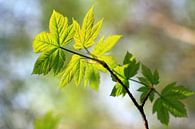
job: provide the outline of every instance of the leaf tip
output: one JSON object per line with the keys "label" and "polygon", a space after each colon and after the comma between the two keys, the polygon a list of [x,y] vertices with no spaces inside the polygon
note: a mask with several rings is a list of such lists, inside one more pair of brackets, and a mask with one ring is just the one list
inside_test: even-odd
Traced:
{"label": "leaf tip", "polygon": [[90,11],[94,11],[94,5],[92,5],[89,10]]}
{"label": "leaf tip", "polygon": [[54,8],[52,14],[53,15],[54,15],[58,13]]}
{"label": "leaf tip", "polygon": [[115,35],[115,36],[118,40],[123,37],[121,36],[123,35]]}

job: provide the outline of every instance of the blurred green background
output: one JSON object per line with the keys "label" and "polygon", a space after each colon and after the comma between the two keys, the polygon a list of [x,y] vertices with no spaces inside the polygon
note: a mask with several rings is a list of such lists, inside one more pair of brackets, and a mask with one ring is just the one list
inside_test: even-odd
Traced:
{"label": "blurred green background", "polygon": [[[33,129],[33,122],[35,118],[39,118],[49,111],[55,116],[59,116],[60,118],[58,129],[143,129],[143,122],[139,113],[135,108],[127,96],[123,98],[119,97],[115,98],[109,96],[112,88],[113,84],[108,74],[102,74],[100,91],[96,92],[88,88],[76,87],[72,84],[63,89],[58,88],[58,78],[52,75],[42,76],[31,75],[33,65],[38,55],[34,54],[32,50],[32,41],[35,35],[42,31],[48,31],[48,24],[50,15],[54,9],[71,19],[73,17],[78,20],[81,21],[88,9],[95,4],[95,14],[97,19],[104,17],[104,24],[101,33],[107,36],[111,34],[121,34],[124,36],[110,54],[120,63],[127,50],[134,54],[140,61],[155,69],[159,69],[163,88],[163,84],[175,80],[179,83],[189,87],[190,89],[195,90],[195,0],[54,0],[0,0],[0,129]],[[151,129],[195,129],[195,95],[185,101],[188,111],[188,118],[176,119],[171,119],[169,127],[162,126],[156,119],[156,115],[152,115],[150,101],[146,106],[146,111]],[[135,95],[139,95],[135,90],[139,87],[133,83],[131,89]]]}

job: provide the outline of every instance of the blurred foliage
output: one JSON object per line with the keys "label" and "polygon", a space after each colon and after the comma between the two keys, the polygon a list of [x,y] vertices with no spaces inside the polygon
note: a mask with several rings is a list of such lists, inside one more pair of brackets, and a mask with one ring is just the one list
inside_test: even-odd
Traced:
{"label": "blurred foliage", "polygon": [[58,117],[54,116],[53,116],[52,112],[50,112],[46,113],[42,118],[37,118],[34,122],[34,129],[56,129],[58,125],[60,119]]}

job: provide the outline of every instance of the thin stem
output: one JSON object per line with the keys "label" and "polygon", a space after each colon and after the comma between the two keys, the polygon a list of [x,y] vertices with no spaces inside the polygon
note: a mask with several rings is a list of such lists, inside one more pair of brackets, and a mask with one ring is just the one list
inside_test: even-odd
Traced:
{"label": "thin stem", "polygon": [[141,114],[143,119],[145,123],[145,128],[148,129],[149,129],[148,122],[144,111],[142,106],[140,106],[132,94],[129,90],[127,86],[119,79],[117,75],[113,73],[113,72],[106,63],[102,61],[100,64],[110,72],[110,73],[117,81],[118,82],[120,83],[127,93],[132,101],[133,101],[134,104]]}
{"label": "thin stem", "polygon": [[90,56],[91,55],[90,51],[85,47],[84,48],[87,52]]}
{"label": "thin stem", "polygon": [[117,81],[117,82],[121,84],[121,85],[125,90],[132,101],[136,107],[139,111],[142,116],[143,119],[145,123],[145,128],[148,129],[149,129],[148,122],[144,111],[142,106],[140,106],[132,94],[129,90],[128,88],[119,78],[104,61],[100,60],[99,59],[90,57],[79,53],[65,48],[63,47],[59,47],[62,49],[73,54],[75,54],[85,58],[93,60],[97,62],[102,65],[105,69],[107,69],[110,73]]}
{"label": "thin stem", "polygon": [[148,92],[144,98],[144,99],[141,106],[144,107],[144,106],[146,102],[149,97],[149,96],[152,92],[154,89],[152,87]]}
{"label": "thin stem", "polygon": [[[146,84],[136,80],[130,78],[129,80],[128,78],[128,80],[141,84],[145,86],[148,86]],[[121,75],[113,69],[112,70],[112,71],[122,78],[125,79],[127,79]]]}
{"label": "thin stem", "polygon": [[149,129],[148,121],[147,120],[143,107],[140,106],[139,110],[141,114],[144,121],[145,129]]}
{"label": "thin stem", "polygon": [[77,52],[67,49],[63,47],[58,47],[64,50],[73,54],[75,54],[85,58],[90,59],[96,61],[98,60],[95,58],[90,57]]}
{"label": "thin stem", "polygon": [[136,80],[130,78],[129,80],[130,80],[137,83],[141,84],[145,86],[148,86],[146,84]]}
{"label": "thin stem", "polygon": [[95,58],[97,57],[94,55],[84,46],[84,48],[88,54]]}

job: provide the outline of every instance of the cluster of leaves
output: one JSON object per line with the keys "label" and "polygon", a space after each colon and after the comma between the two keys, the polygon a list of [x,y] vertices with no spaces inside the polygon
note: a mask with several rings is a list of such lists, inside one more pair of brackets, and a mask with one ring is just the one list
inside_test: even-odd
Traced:
{"label": "cluster of leaves", "polygon": [[183,86],[176,86],[176,83],[172,83],[170,84],[169,84],[163,89],[159,98],[157,98],[153,106],[153,113],[157,112],[157,117],[161,122],[162,123],[168,125],[169,121],[169,114],[171,114],[175,117],[187,117],[187,113],[185,107],[185,105],[179,100],[184,99],[194,94],[195,93],[191,91]]}
{"label": "cluster of leaves", "polygon": [[60,83],[62,87],[66,85],[73,79],[76,85],[80,85],[84,75],[85,77],[84,84],[85,86],[89,83],[92,88],[98,90],[100,78],[99,71],[100,70],[104,72],[107,71],[99,64],[95,61],[90,60],[82,57],[78,55],[74,54],[65,69],[64,67],[66,58],[65,57],[65,51],[62,50],[62,47],[64,47],[71,42],[70,41],[74,39],[75,44],[73,46],[75,50],[79,50],[83,49],[87,51],[90,56],[103,60],[109,64],[109,66],[114,67],[115,63],[112,57],[104,54],[113,48],[121,36],[119,35],[114,35],[110,36],[104,40],[104,37],[100,38],[93,50],[89,53],[88,48],[95,44],[95,40],[99,33],[103,22],[103,18],[94,25],[94,21],[93,6],[88,12],[83,20],[82,27],[79,24],[74,18],[72,25],[68,25],[68,19],[59,13],[54,10],[50,20],[50,25],[49,23],[50,33],[44,32],[37,35],[34,40],[33,43],[34,52],[41,53],[36,62],[32,74],[48,74],[52,69],[55,75],[62,74],[62,77]]}
{"label": "cluster of leaves", "polygon": [[140,95],[140,100],[142,103],[149,92],[150,92],[149,96],[148,96],[150,101],[153,102],[154,98],[154,95],[157,94],[158,96],[155,101],[153,105],[153,113],[157,113],[157,117],[160,121],[163,124],[168,125],[169,121],[169,116],[170,114],[174,116],[175,117],[187,117],[187,112],[185,108],[185,106],[181,101],[181,100],[193,95],[195,93],[183,86],[177,86],[175,82],[167,85],[162,90],[160,94],[155,87],[156,86],[160,83],[158,71],[156,70],[153,72],[147,67],[143,65],[142,66],[142,71],[143,77],[138,77],[139,81],[145,86],[139,88],[138,91],[142,92],[141,97]]}
{"label": "cluster of leaves", "polygon": [[[143,86],[138,89],[137,91],[141,92],[140,98],[140,102],[145,104],[144,100],[145,102],[147,98],[148,97],[151,102],[153,102],[155,94],[159,95],[158,96],[155,101],[153,105],[153,113],[157,113],[157,117],[160,121],[162,123],[168,125],[169,121],[169,114],[171,114],[175,117],[187,117],[185,106],[180,100],[188,97],[194,94],[195,93],[191,91],[183,86],[176,86],[176,83],[172,83],[165,86],[161,93],[158,92],[155,87],[159,84],[160,80],[159,79],[159,74],[157,70],[154,70],[154,72],[144,65],[142,65],[141,72],[143,76],[141,77],[137,77],[139,81]],[[133,55],[128,52],[127,53],[124,59],[123,64],[122,66],[116,66],[113,71],[117,74],[124,84],[129,87],[129,80],[137,74],[140,67],[140,63],[136,61],[136,60],[133,56]],[[111,96],[117,96],[122,95],[123,97],[126,93],[126,92],[122,86],[112,77],[113,81],[116,81],[116,85],[114,87],[112,91]]]}
{"label": "cluster of leaves", "polygon": [[[74,80],[75,84],[79,85],[83,84],[85,86],[89,85],[92,89],[98,90],[100,81],[100,71],[105,72],[108,70],[98,61],[104,61],[113,72],[122,82],[129,89],[129,80],[134,80],[132,78],[139,74],[140,67],[140,63],[136,61],[135,57],[131,53],[127,52],[122,65],[118,65],[112,57],[107,54],[116,44],[121,37],[120,35],[111,35],[105,39],[103,35],[98,41],[97,38],[102,27],[103,19],[102,19],[95,23],[93,10],[93,6],[87,13],[83,21],[81,27],[79,24],[74,18],[71,24],[68,24],[68,18],[53,10],[50,20],[49,27],[50,33],[44,32],[37,35],[34,40],[33,43],[34,52],[41,53],[37,60],[34,67],[32,74],[41,74],[45,75],[52,71],[53,71],[54,75],[60,75],[61,77],[60,86],[63,87],[69,83]],[[163,89],[160,94],[156,89],[156,87],[159,83],[159,75],[157,70],[153,71],[143,64],[141,67],[141,72],[143,76],[139,77],[137,82],[144,85],[137,90],[141,92],[140,101],[143,106],[148,98],[153,103],[155,93],[158,94],[153,106],[153,113],[157,113],[157,118],[164,124],[168,124],[169,120],[169,113],[176,117],[183,117],[187,116],[186,110],[183,103],[180,100],[185,98],[194,94],[195,93],[182,86],[178,86],[174,83],[169,84]],[[111,93],[111,96],[125,96],[126,92],[127,92],[121,84],[121,83],[117,81],[115,77],[112,76],[112,80],[116,83]],[[66,55],[66,51],[73,54],[70,60],[65,67]],[[73,50],[68,49],[67,45],[73,42],[70,41],[74,41]],[[74,51],[81,51],[79,50],[86,51],[85,55]],[[87,50],[92,47],[91,51]]]}

